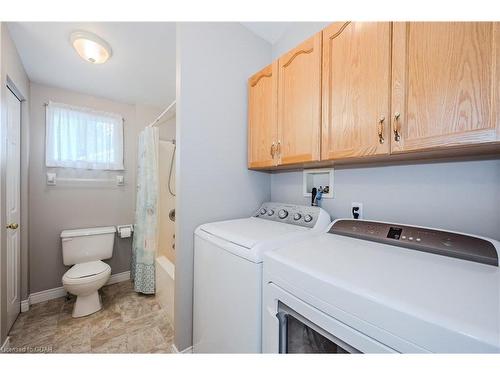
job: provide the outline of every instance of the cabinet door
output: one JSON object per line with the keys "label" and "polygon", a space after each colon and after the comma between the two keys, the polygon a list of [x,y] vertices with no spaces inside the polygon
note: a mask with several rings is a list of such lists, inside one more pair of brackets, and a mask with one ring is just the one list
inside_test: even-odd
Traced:
{"label": "cabinet door", "polygon": [[277,77],[278,63],[276,61],[251,77],[248,82],[248,164],[249,168],[261,168],[276,165],[275,161],[277,137]]}
{"label": "cabinet door", "polygon": [[278,98],[278,143],[280,164],[292,164],[320,160],[320,126],[321,104],[321,34],[320,32],[289,52],[282,56],[279,61]]}
{"label": "cabinet door", "polygon": [[323,61],[322,78],[323,82],[322,111],[322,160],[335,159],[373,155],[388,154],[390,150],[390,107],[390,90],[391,24],[387,22],[336,22],[323,31]]}
{"label": "cabinet door", "polygon": [[499,106],[500,71],[499,50],[500,42],[499,23],[473,22],[410,22],[408,23],[395,23],[393,27],[393,60],[392,105],[393,117],[392,128],[393,132],[391,146],[393,152],[401,152],[500,141]]}

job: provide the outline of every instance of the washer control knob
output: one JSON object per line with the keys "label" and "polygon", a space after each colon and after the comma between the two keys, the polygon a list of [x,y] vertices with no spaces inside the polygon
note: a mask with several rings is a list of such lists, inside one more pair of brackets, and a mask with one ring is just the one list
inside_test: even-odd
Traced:
{"label": "washer control knob", "polygon": [[288,211],[284,209],[281,209],[278,213],[279,218],[281,219],[285,219],[288,215]]}
{"label": "washer control knob", "polygon": [[292,218],[296,221],[297,221],[301,219],[302,215],[299,213],[295,213],[294,217]]}
{"label": "washer control knob", "polygon": [[260,215],[265,215],[267,211],[265,208],[262,208],[260,211]]}
{"label": "washer control knob", "polygon": [[275,215],[274,214],[274,209],[273,211],[272,209],[268,211],[267,214],[269,216]]}
{"label": "washer control knob", "polygon": [[307,222],[307,223],[312,221],[313,217],[310,215],[308,214],[304,216],[304,221]]}

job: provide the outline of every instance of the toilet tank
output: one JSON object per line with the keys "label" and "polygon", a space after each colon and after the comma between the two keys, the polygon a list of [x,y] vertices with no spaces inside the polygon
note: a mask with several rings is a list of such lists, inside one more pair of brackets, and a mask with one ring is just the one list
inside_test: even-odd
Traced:
{"label": "toilet tank", "polygon": [[108,259],[112,257],[113,248],[116,229],[112,226],[108,227],[101,227],[81,229],[64,230],[61,233],[63,260],[64,265],[68,266],[81,263],[92,261]]}

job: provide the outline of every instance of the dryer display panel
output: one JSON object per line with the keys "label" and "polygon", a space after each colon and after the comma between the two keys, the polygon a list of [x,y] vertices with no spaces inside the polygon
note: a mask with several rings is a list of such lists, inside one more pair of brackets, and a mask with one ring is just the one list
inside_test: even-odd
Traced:
{"label": "dryer display panel", "polygon": [[420,227],[362,220],[342,219],[335,222],[329,230],[329,233],[392,245],[435,254],[496,266],[498,266],[498,255],[495,247],[492,242],[486,240],[481,238],[463,234]]}

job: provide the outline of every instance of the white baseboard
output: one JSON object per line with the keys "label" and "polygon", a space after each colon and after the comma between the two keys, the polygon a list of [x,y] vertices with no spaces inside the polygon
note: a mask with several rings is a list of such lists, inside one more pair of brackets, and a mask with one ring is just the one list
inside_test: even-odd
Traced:
{"label": "white baseboard", "polygon": [[7,337],[2,345],[0,349],[0,353],[5,351],[10,348],[10,336],[7,336]]}
{"label": "white baseboard", "polygon": [[[21,303],[21,311],[29,311],[29,305],[30,305],[62,297],[66,295],[65,287],[60,287],[51,289],[30,294],[28,301],[28,305],[25,310],[23,310],[23,304],[26,300]],[[119,273],[111,275],[111,276],[106,285],[109,285],[129,280],[130,278],[130,270],[125,272]]]}
{"label": "white baseboard", "polygon": [[179,351],[174,343],[171,347],[172,349],[172,353],[183,354],[192,354],[193,352],[193,347],[191,346],[179,352]]}
{"label": "white baseboard", "polygon": [[21,307],[20,305],[21,311],[21,312],[25,312],[29,311],[29,307],[30,305],[29,298],[30,298],[28,295],[28,298],[24,300],[21,301]]}
{"label": "white baseboard", "polygon": [[33,293],[30,294],[29,299],[29,303],[30,305],[39,303],[53,299],[59,298],[65,296],[66,292],[64,288],[62,287],[57,287],[59,288],[55,288],[42,291]]}

